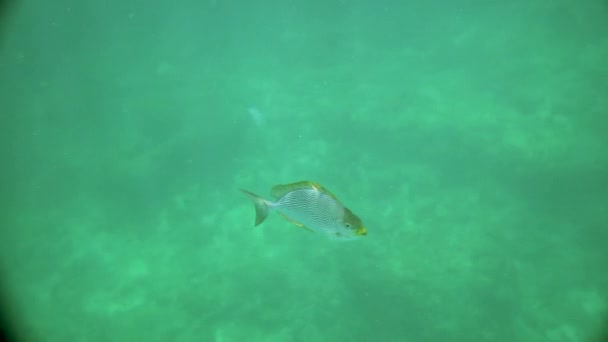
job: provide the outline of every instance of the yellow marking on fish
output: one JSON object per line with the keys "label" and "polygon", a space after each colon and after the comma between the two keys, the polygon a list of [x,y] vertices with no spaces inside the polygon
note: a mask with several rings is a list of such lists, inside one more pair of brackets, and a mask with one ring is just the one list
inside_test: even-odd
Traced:
{"label": "yellow marking on fish", "polygon": [[305,225],[293,220],[284,214],[283,213],[279,213],[284,219],[293,224],[301,228],[310,232],[314,232],[314,231],[306,227]]}
{"label": "yellow marking on fish", "polygon": [[334,195],[324,187],[317,182],[309,181],[301,181],[293,183],[277,185],[272,188],[272,195],[277,199],[281,198],[288,193],[295,190],[310,189],[323,193],[330,197],[336,201],[339,202],[335,195]]}
{"label": "yellow marking on fish", "polygon": [[360,227],[356,229],[355,232],[356,235],[367,235],[367,231],[365,227]]}

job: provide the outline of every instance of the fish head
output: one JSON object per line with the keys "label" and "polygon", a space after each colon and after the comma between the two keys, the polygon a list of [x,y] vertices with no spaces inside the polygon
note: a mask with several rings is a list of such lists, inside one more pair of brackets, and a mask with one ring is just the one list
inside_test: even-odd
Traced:
{"label": "fish head", "polygon": [[343,231],[346,236],[353,237],[358,237],[362,236],[367,235],[367,231],[361,220],[347,208],[345,208],[345,212],[344,217],[341,223],[343,226]]}

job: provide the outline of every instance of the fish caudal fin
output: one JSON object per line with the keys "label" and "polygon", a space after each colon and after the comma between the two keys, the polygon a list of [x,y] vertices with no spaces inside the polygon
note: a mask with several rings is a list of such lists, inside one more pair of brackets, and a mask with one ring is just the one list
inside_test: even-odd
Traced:
{"label": "fish caudal fin", "polygon": [[256,213],[255,226],[257,226],[265,220],[268,215],[269,211],[269,205],[268,201],[257,195],[245,190],[239,189],[244,193],[250,198],[254,205]]}

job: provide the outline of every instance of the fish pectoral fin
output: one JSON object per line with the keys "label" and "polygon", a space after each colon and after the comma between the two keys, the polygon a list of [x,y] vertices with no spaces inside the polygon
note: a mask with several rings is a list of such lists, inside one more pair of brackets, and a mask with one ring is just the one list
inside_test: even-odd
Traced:
{"label": "fish pectoral fin", "polygon": [[314,232],[314,231],[305,226],[305,225],[293,220],[287,216],[281,213],[279,213],[284,219],[293,224],[301,228],[310,232]]}

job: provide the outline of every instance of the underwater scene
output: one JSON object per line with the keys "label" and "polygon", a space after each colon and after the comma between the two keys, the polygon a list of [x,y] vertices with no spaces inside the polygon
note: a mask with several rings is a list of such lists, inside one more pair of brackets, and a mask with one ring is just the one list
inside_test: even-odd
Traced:
{"label": "underwater scene", "polygon": [[343,342],[470,342],[608,342],[608,2],[601,0],[430,1],[296,0],[270,1],[218,0],[150,1],[2,1],[0,19],[0,116],[2,163],[0,246],[0,329],[6,341]]}

